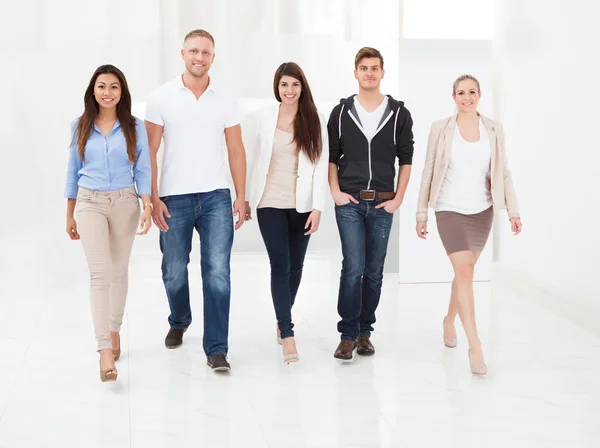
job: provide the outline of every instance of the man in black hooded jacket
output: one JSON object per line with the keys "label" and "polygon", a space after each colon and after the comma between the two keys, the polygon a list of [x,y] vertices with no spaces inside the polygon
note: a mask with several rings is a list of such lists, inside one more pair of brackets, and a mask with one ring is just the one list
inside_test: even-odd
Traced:
{"label": "man in black hooded jacket", "polygon": [[[358,51],[355,60],[355,76],[359,84],[359,93],[341,101],[332,111],[328,123],[330,151],[329,182],[335,206],[336,218],[342,244],[343,260],[338,300],[338,310],[341,320],[337,325],[342,339],[333,357],[344,361],[352,360],[355,348],[359,355],[373,355],[375,350],[370,338],[380,297],[386,253],[394,212],[401,206],[410,176],[413,152],[412,118],[404,103],[380,93],[380,83],[384,76],[383,58],[380,52],[373,48],[365,47]],[[397,186],[395,182],[397,157],[400,166]]]}

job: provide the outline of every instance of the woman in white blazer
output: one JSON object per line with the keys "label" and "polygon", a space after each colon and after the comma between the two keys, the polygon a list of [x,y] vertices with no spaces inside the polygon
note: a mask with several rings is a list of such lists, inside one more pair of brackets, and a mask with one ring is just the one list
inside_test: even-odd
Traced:
{"label": "woman in white blazer", "polygon": [[425,239],[427,234],[428,207],[434,208],[438,232],[455,273],[448,313],[444,319],[443,332],[444,344],[451,349],[457,346],[454,318],[459,315],[468,340],[471,371],[477,375],[485,375],[487,370],[476,326],[473,292],[474,267],[487,242],[493,222],[494,208],[507,209],[512,230],[516,234],[520,233],[522,228],[517,200],[511,174],[507,164],[503,130],[500,124],[478,113],[477,108],[481,93],[479,82],[472,75],[462,75],[453,84],[453,98],[457,106],[457,114],[434,123],[431,129],[421,183],[418,203],[416,231],[419,237]]}
{"label": "woman in white blazer", "polygon": [[279,66],[275,74],[273,84],[275,97],[280,104],[259,110],[249,115],[242,126],[243,139],[247,154],[246,219],[252,219],[251,209],[256,207],[259,226],[269,256],[271,267],[271,292],[278,324],[277,339],[283,347],[283,358],[286,363],[299,361],[295,342],[291,312],[301,279],[304,259],[311,234],[318,230],[327,190],[328,150],[327,126],[324,116],[318,113],[306,78],[301,68],[292,61]]}

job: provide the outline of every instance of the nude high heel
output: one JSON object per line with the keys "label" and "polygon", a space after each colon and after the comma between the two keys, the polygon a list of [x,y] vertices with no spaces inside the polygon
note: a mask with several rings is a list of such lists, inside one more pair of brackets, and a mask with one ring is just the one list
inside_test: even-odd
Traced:
{"label": "nude high heel", "polygon": [[291,363],[299,362],[299,356],[296,352],[295,354],[292,354],[284,355],[284,360],[283,358],[284,363],[288,364],[289,365]]}
{"label": "nude high heel", "polygon": [[115,367],[103,370],[102,368],[101,361],[100,362],[100,378],[102,382],[113,382],[117,380],[118,373]]}
{"label": "nude high heel", "polygon": [[[297,352],[296,353],[286,354],[284,352],[283,357],[283,362],[289,365],[291,363],[299,362],[299,356]],[[282,342],[282,350],[283,348],[283,340]]]}
{"label": "nude high heel", "polygon": [[[457,345],[457,339],[450,339],[443,336],[443,340],[445,346],[449,348],[455,348]],[[445,334],[445,318],[444,316],[443,325],[443,335]]]}
{"label": "nude high heel", "polygon": [[470,358],[470,348],[468,351],[469,360],[470,364],[470,368],[473,375],[477,375],[482,376],[487,374],[487,366],[485,363],[481,365],[475,365],[471,363]]}

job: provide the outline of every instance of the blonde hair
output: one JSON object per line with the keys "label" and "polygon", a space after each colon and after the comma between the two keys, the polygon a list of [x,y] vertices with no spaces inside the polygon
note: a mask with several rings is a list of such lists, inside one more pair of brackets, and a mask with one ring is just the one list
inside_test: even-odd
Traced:
{"label": "blonde hair", "polygon": [[466,80],[471,80],[475,82],[477,86],[478,93],[481,93],[480,84],[478,80],[473,76],[469,74],[463,74],[456,79],[453,84],[453,95],[455,95],[459,84],[463,81]]}
{"label": "blonde hair", "polygon": [[186,35],[184,39],[184,43],[189,39],[196,37],[200,37],[207,38],[212,42],[213,46],[215,46],[215,42],[213,37],[209,32],[202,29],[197,29],[190,32]]}

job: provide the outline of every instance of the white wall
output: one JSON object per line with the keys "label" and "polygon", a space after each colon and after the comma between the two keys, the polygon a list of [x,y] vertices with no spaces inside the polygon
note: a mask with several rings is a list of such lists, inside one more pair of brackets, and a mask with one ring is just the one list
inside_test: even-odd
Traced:
{"label": "white wall", "polygon": [[408,39],[450,39],[489,40],[493,37],[492,14],[493,0],[403,0],[403,36]]}
{"label": "white wall", "polygon": [[[0,297],[22,297],[27,295],[27,282],[53,285],[63,281],[74,269],[83,268],[76,275],[87,270],[79,242],[70,242],[65,232],[65,201],[63,197],[71,121],[81,113],[85,88],[96,67],[109,62],[122,69],[127,77],[134,100],[144,96],[158,84],[159,50],[159,19],[158,0],[144,0],[126,1],[37,0],[26,2],[3,2],[0,8],[0,55],[2,62],[0,73],[0,127],[2,160],[0,176],[0,190],[3,194],[0,230],[1,265]],[[72,260],[81,256],[80,263]]]}
{"label": "white wall", "polygon": [[510,164],[515,179],[524,225],[524,234],[514,238],[509,234],[505,215],[500,223],[498,249],[501,263],[516,269],[538,285],[563,299],[567,308],[579,303],[591,307],[597,313],[600,309],[600,284],[597,279],[600,266],[600,234],[598,230],[598,174],[600,163],[598,139],[600,92],[600,68],[598,46],[600,39],[597,2],[575,0],[568,2],[534,0],[528,1],[505,0],[497,2],[496,26],[497,30],[494,46],[495,103],[498,117],[505,123]]}
{"label": "white wall", "polygon": [[[434,212],[430,210],[428,228],[429,234],[426,241],[419,239],[415,231],[415,216],[418,193],[425,157],[428,137],[432,122],[449,116],[455,113],[455,105],[452,98],[452,84],[457,77],[464,73],[469,73],[477,77],[481,84],[482,96],[478,110],[484,115],[491,116],[493,100],[492,85],[491,41],[441,40],[430,40],[406,39],[401,41],[399,69],[400,96],[410,111],[414,120],[415,148],[412,176],[399,217],[400,225],[399,233],[400,281],[404,283],[427,282],[452,282],[453,272],[437,232]],[[477,281],[490,280],[492,267],[492,236],[482,255],[477,265],[475,277]]]}

